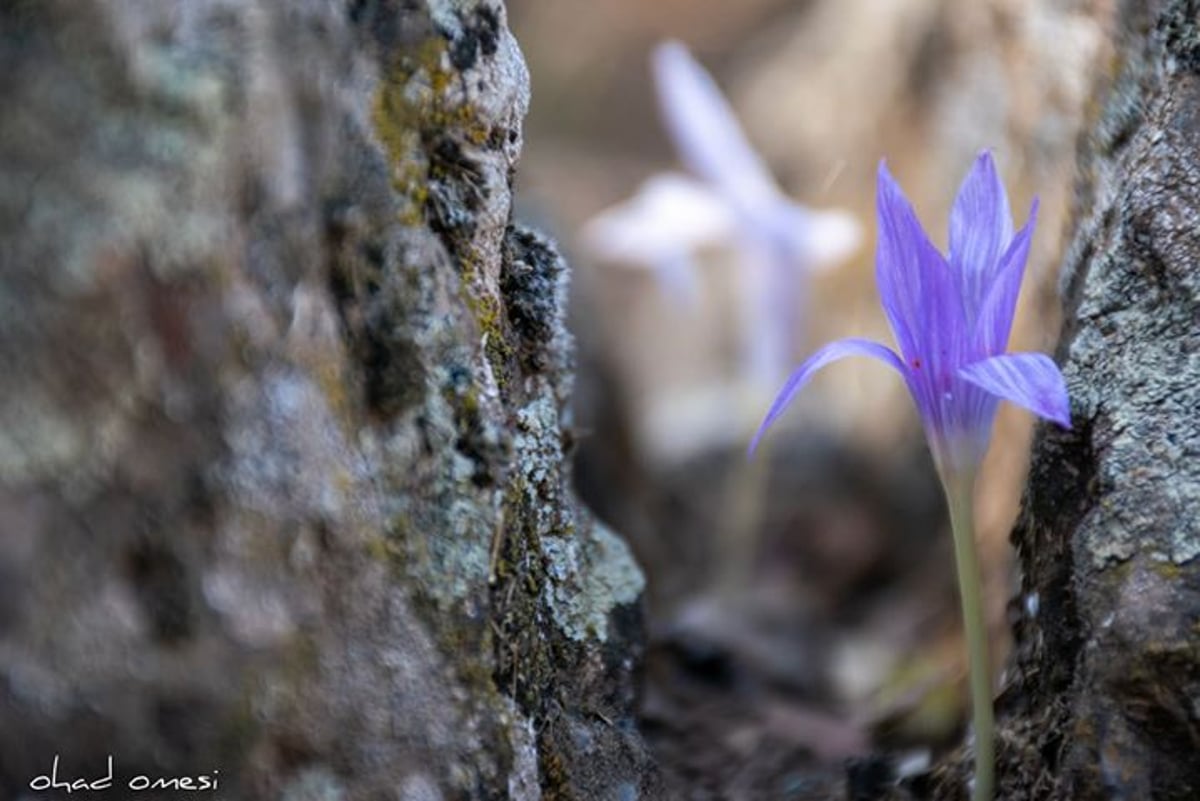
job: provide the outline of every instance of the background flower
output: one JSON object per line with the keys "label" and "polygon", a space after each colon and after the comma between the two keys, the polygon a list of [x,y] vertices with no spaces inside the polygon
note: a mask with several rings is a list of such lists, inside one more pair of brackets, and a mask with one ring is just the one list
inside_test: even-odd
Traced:
{"label": "background flower", "polygon": [[662,119],[681,161],[691,174],[664,173],[648,179],[633,199],[601,212],[585,226],[583,241],[593,254],[608,261],[646,266],[654,270],[662,286],[678,301],[694,303],[698,292],[694,263],[704,248],[728,248],[736,254],[739,294],[742,299],[742,344],[750,380],[771,384],[785,373],[797,340],[806,290],[805,273],[834,265],[850,254],[861,239],[858,223],[844,212],[811,210],[784,195],[746,139],[740,125],[713,80],[678,41],[662,43],[653,51],[652,66]]}

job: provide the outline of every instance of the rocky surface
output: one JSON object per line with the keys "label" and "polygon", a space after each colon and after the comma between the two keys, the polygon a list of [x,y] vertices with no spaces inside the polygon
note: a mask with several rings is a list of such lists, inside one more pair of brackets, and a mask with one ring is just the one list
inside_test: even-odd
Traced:
{"label": "rocky surface", "polygon": [[134,778],[208,777],[232,799],[629,799],[657,797],[662,789],[631,719],[640,646],[641,574],[621,539],[589,518],[567,486],[571,341],[562,324],[565,268],[550,243],[511,221],[511,185],[528,97],[527,71],[500,4],[491,0],[300,2],[19,0],[0,7],[0,231],[0,366],[0,796],[16,797],[61,754],[60,776],[100,776],[112,754],[117,786]]}
{"label": "rocky surface", "polygon": [[1018,672],[1008,694],[1014,712],[1006,733],[1010,745],[1008,775],[1027,789],[1004,797],[1047,799],[1191,799],[1200,794],[1200,639],[1200,531],[1194,511],[1200,495],[1200,443],[1195,410],[1200,407],[1198,228],[1200,213],[1200,155],[1195,134],[1200,93],[1200,11],[1194,2],[1121,3],[1113,72],[1106,77],[1081,163],[1077,225],[1061,278],[1069,312],[1059,353],[1073,398],[1072,431],[1043,430],[1037,440],[1024,513],[1014,537],[1025,572],[1018,637]]}

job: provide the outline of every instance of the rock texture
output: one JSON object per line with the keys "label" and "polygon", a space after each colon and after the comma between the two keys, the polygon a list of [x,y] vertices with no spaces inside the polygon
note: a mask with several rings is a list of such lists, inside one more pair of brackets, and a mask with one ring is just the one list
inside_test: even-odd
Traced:
{"label": "rock texture", "polygon": [[117,788],[132,779],[208,778],[230,799],[629,799],[657,797],[659,781],[631,721],[643,578],[622,541],[583,512],[567,486],[571,341],[562,324],[565,267],[549,242],[511,222],[510,197],[529,85],[521,55],[495,0],[257,0],[17,0],[0,5],[0,231],[0,367],[0,797],[16,797],[60,755],[59,778],[99,777],[112,754]]}
{"label": "rock texture", "polygon": [[1098,96],[1097,114],[1082,157],[1075,233],[1062,276],[1068,316],[1059,354],[1073,399],[1073,430],[1043,429],[1037,439],[1024,512],[1014,536],[1024,570],[1015,679],[1008,689],[1007,752],[1001,766],[1003,799],[1190,799],[1200,796],[1200,526],[1195,512],[1200,501],[1200,350],[1200,142],[1196,137],[1200,99],[1200,5],[1179,0],[1121,4],[1113,73]]}

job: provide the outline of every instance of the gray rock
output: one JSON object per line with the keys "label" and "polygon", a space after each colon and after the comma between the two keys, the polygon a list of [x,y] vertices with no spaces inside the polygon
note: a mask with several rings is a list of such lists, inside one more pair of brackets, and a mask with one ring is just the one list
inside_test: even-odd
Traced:
{"label": "gray rock", "polygon": [[511,222],[511,189],[529,80],[500,2],[144,0],[17,0],[0,7],[0,232],[0,369],[0,796],[16,797],[60,755],[60,776],[97,777],[112,754],[117,787],[132,778],[212,777],[228,799],[657,798],[663,790],[633,722],[633,673],[639,661],[641,574],[621,539],[589,517],[569,489],[565,449],[572,342],[562,323],[567,269],[549,242]]}
{"label": "gray rock", "polygon": [[1200,706],[1200,523],[1195,511],[1200,501],[1200,355],[1200,271],[1200,149],[1196,135],[1200,34],[1193,2],[1119,4],[1113,72],[1102,82],[1092,136],[1086,139],[1077,194],[1078,221],[1061,277],[1068,314],[1059,355],[1072,397],[1072,430],[1040,429],[1022,515],[1014,536],[1024,571],[1022,595],[1037,601],[1027,605],[1017,625],[1017,670],[1005,696],[1010,700],[1001,756],[1001,796],[1014,798],[1113,799],[1188,799],[1200,796],[1197,710]]}

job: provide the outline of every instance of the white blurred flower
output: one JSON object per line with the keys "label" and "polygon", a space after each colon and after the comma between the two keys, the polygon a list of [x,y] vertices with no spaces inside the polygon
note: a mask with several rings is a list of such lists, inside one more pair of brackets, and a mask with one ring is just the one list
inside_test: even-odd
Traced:
{"label": "white blurred flower", "polygon": [[732,111],[712,79],[679,42],[666,42],[654,49],[652,64],[663,120],[681,160],[691,174],[665,173],[650,177],[632,199],[601,212],[584,227],[583,245],[596,257],[607,262],[646,267],[654,271],[667,293],[683,302],[693,302],[697,296],[696,254],[707,248],[726,248],[739,257],[747,367],[755,379],[771,382],[789,369],[797,317],[796,304],[804,301],[806,273],[834,266],[858,248],[862,230],[854,218],[843,212],[810,210],[784,195],[746,139]]}
{"label": "white blurred flower", "polygon": [[583,229],[584,245],[596,257],[617,264],[652,268],[669,295],[691,302],[695,300],[697,291],[693,260],[694,254],[706,248],[720,246],[731,241],[736,229],[735,217],[727,203],[704,184],[681,173],[660,173],[646,180],[633,198],[597,214]]}

